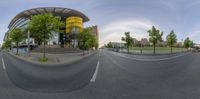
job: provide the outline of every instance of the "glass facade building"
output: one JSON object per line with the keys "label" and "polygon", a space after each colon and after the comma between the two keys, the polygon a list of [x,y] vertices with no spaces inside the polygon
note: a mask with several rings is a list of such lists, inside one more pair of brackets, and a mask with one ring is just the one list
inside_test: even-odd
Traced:
{"label": "glass facade building", "polygon": [[66,33],[78,33],[82,32],[83,28],[83,19],[81,17],[73,16],[66,19]]}
{"label": "glass facade building", "polygon": [[[77,45],[74,45],[76,40],[74,34],[80,33],[83,29],[83,23],[89,21],[89,19],[86,15],[79,11],[73,9],[58,7],[41,7],[39,8],[35,8],[26,10],[18,14],[13,18],[8,26],[8,30],[5,35],[4,38],[4,40],[8,37],[9,33],[12,29],[20,27],[21,28],[27,27],[28,23],[31,19],[31,16],[46,13],[51,13],[56,16],[60,16],[62,21],[64,22],[66,26],[61,30],[65,30],[65,33],[55,33],[54,37],[50,39],[49,38],[48,44],[51,45],[59,45],[62,47],[74,47]],[[37,41],[35,41],[36,43],[37,45]]]}

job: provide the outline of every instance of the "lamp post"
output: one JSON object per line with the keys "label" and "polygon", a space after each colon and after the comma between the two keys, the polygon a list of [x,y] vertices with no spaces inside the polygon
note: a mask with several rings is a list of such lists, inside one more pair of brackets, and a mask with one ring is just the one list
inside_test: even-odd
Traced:
{"label": "lamp post", "polygon": [[119,53],[121,50],[122,45],[121,47],[121,41],[120,44]]}
{"label": "lamp post", "polygon": [[182,46],[181,50],[182,48],[181,52],[183,52],[184,45],[183,40],[184,39],[181,39],[182,45]]}
{"label": "lamp post", "polygon": [[140,45],[141,45],[140,48],[140,52],[142,55],[142,47],[143,43],[142,45],[142,40],[141,38]]}
{"label": "lamp post", "polygon": [[27,43],[27,54],[29,57],[30,53],[30,31],[28,29],[28,33],[27,38],[28,38]]}

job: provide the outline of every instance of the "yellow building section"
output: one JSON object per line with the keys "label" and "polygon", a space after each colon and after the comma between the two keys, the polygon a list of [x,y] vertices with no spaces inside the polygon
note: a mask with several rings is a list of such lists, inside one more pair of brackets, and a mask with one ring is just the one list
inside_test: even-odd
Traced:
{"label": "yellow building section", "polygon": [[66,18],[66,33],[69,33],[73,31],[73,28],[76,28],[76,32],[82,32],[83,28],[83,19],[81,17],[74,16]]}

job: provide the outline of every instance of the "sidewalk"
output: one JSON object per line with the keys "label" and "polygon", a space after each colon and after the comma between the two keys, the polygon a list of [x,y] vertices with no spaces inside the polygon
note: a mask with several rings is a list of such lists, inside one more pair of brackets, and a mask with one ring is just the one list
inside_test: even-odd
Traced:
{"label": "sidewalk", "polygon": [[98,51],[90,51],[90,53],[88,54],[86,53],[83,57],[83,53],[81,52],[76,53],[72,53],[56,54],[50,54],[46,53],[46,57],[48,57],[48,61],[46,62],[40,62],[39,60],[42,56],[43,58],[43,53],[30,53],[30,57],[29,55],[28,57],[26,53],[20,53],[19,57],[29,61],[40,63],[49,64],[49,63],[52,64],[67,63],[73,62],[78,60],[82,60],[81,59],[91,55],[96,52]]}
{"label": "sidewalk", "polygon": [[[129,52],[133,54],[140,55],[152,55],[153,54],[153,50],[142,50],[142,52],[141,54],[141,50],[130,50]],[[156,55],[161,55],[159,54],[163,55],[167,54],[171,54],[171,50],[156,50]],[[173,54],[182,53],[188,52],[185,50],[173,50]],[[121,49],[123,50],[119,50],[119,52],[123,53],[127,53],[127,50],[125,49]]]}

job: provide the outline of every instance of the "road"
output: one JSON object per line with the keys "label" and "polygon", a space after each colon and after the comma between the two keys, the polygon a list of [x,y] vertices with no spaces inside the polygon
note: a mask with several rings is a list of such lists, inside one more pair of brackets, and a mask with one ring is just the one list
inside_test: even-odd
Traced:
{"label": "road", "polygon": [[[200,81],[199,77],[200,73],[200,53],[190,53],[182,55],[174,56],[167,55],[160,58],[156,58],[152,61],[146,61],[147,58],[144,57],[137,59],[137,57],[131,55],[121,54],[109,51],[103,50],[99,54],[98,64],[94,66],[91,65],[92,68],[90,73],[84,74],[87,72],[81,72],[82,75],[86,75],[82,79],[89,82],[85,86],[78,89],[69,90],[65,92],[42,92],[38,91],[34,92],[31,90],[26,90],[19,88],[10,80],[10,75],[9,78],[7,70],[9,67],[9,61],[7,61],[6,56],[3,56],[5,64],[6,70],[4,70],[2,64],[2,60],[0,63],[0,99],[47,99],[200,99]],[[92,81],[88,78],[93,78],[95,73],[96,79]],[[162,58],[164,60],[158,60]],[[61,86],[67,86],[66,84]],[[47,76],[41,76],[44,77],[49,77]],[[56,86],[52,88],[57,88]],[[1,54],[0,58],[2,58]],[[145,59],[144,61],[141,59]],[[75,78],[78,76],[74,76]],[[81,80],[78,81],[81,82]]]}

